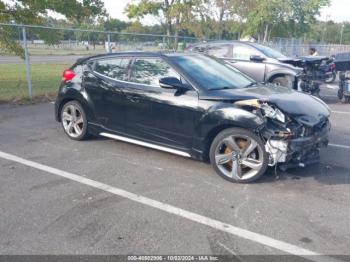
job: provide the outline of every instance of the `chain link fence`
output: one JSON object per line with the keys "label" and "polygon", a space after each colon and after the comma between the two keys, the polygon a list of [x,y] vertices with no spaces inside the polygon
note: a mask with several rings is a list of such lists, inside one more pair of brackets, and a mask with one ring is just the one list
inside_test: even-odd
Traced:
{"label": "chain link fence", "polygon": [[0,32],[5,32],[7,37],[12,40],[12,43],[18,44],[24,48],[25,52],[25,59],[22,59],[0,49],[0,101],[12,101],[38,99],[53,99],[55,96],[62,77],[62,72],[81,57],[99,54],[123,51],[180,51],[185,49],[189,44],[204,40],[195,38],[181,36],[177,37],[171,36],[152,34],[138,34],[67,28],[53,28],[41,26],[34,26],[10,24],[0,24]]}
{"label": "chain link fence", "polygon": [[316,49],[319,55],[326,56],[330,56],[335,55],[341,53],[346,53],[350,52],[350,45],[331,44],[319,43],[314,43],[305,41],[301,39],[291,38],[273,38],[272,40],[266,43],[262,43],[282,52],[284,54],[291,57],[300,56],[305,56],[309,54],[309,49],[312,47]]}
{"label": "chain link fence", "polygon": [[[37,99],[53,99],[57,91],[63,71],[74,63],[80,57],[111,52],[143,50],[141,51],[181,51],[191,44],[196,42],[209,40],[181,36],[177,37],[153,34],[143,34],[100,31],[96,30],[65,28],[56,28],[41,26],[9,24],[0,23],[0,32],[14,43],[25,48],[26,55],[24,60],[0,49],[0,102]],[[287,38],[274,38],[269,42],[264,44],[276,49],[289,56],[302,56],[307,55],[310,47],[315,47],[320,55],[328,56],[346,52],[350,52],[350,45],[320,44],[308,43],[299,39]]]}

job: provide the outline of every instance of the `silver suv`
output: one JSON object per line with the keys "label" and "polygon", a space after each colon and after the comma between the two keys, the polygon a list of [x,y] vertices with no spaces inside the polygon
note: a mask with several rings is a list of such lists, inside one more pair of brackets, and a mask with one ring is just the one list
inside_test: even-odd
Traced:
{"label": "silver suv", "polygon": [[256,81],[259,82],[273,83],[292,88],[297,89],[297,77],[303,70],[283,62],[290,59],[278,51],[266,46],[257,43],[238,41],[216,41],[214,42],[195,44],[187,48],[187,51],[201,52],[222,59],[231,64],[231,65],[252,78]]}

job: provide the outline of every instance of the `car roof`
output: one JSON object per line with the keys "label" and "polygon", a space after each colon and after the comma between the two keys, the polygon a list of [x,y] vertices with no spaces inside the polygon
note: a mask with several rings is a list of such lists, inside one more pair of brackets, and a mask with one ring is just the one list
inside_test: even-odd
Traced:
{"label": "car roof", "polygon": [[211,41],[198,43],[194,43],[194,44],[190,46],[192,47],[204,45],[215,44],[232,44],[237,43],[244,44],[255,47],[260,44],[253,42],[248,41],[232,40],[214,40],[216,41]]}
{"label": "car roof", "polygon": [[144,51],[121,51],[123,52],[108,53],[91,56],[79,58],[76,63],[83,63],[87,61],[92,60],[104,58],[111,58],[121,56],[130,56],[149,57],[160,57],[165,56],[170,57],[179,56],[183,56],[194,55],[190,53],[180,52],[160,51],[156,52]]}

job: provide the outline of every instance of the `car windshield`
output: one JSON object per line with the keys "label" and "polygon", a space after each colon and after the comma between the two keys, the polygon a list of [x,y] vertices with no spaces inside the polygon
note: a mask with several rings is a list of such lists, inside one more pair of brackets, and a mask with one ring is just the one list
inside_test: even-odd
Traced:
{"label": "car windshield", "polygon": [[253,85],[254,81],[237,70],[235,70],[230,67],[219,61],[204,55],[190,55],[176,56],[172,57],[173,62],[177,64],[181,69],[188,73],[193,80],[198,85],[202,88],[207,90],[230,89],[242,88]]}
{"label": "car windshield", "polygon": [[257,44],[254,46],[265,55],[268,57],[276,59],[284,58],[287,57],[280,52],[269,47]]}

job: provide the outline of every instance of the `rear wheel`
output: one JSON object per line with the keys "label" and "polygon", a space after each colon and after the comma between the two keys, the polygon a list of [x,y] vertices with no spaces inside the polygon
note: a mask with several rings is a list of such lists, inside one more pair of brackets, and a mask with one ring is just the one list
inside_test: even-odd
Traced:
{"label": "rear wheel", "polygon": [[219,133],[213,141],[210,148],[210,161],[215,171],[223,178],[232,182],[247,183],[256,180],[263,175],[266,170],[268,163],[268,157],[264,148],[264,144],[258,136],[247,130],[239,128],[230,128]]}
{"label": "rear wheel", "polygon": [[87,131],[87,120],[86,115],[81,105],[78,101],[70,101],[65,104],[62,108],[61,113],[61,120],[63,128],[65,132],[71,139],[76,140],[82,140],[86,138],[88,134]]}
{"label": "rear wheel", "polygon": [[286,76],[279,76],[281,77],[276,77],[272,79],[271,83],[282,86],[290,88],[293,88],[293,82],[291,78]]}
{"label": "rear wheel", "polygon": [[336,71],[332,71],[332,73],[329,77],[325,79],[325,83],[331,83],[335,81],[337,76],[337,75]]}

